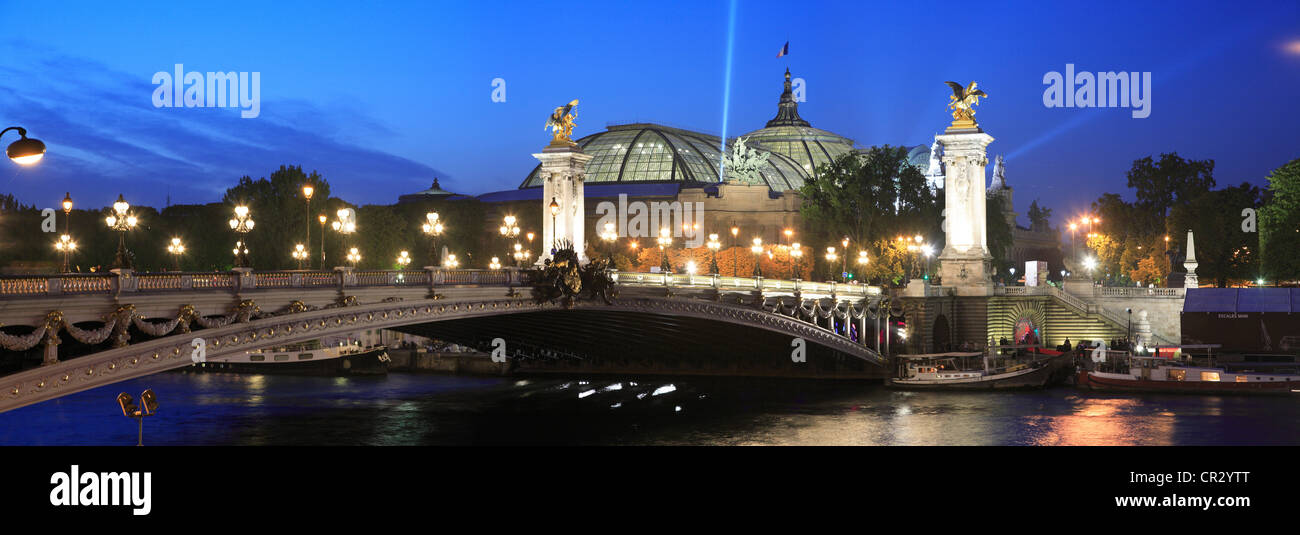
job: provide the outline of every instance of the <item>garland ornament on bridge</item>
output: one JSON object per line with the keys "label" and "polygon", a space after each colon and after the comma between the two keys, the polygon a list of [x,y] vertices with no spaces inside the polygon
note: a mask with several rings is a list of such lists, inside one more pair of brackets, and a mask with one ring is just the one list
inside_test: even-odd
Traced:
{"label": "garland ornament on bridge", "polygon": [[[83,329],[65,321],[63,312],[58,310],[47,313],[41,325],[27,335],[11,335],[0,332],[0,348],[12,351],[26,351],[43,342],[45,346],[42,365],[58,364],[57,347],[62,341],[58,332],[64,331],[75,340],[85,345],[97,345],[111,339],[111,348],[126,347],[130,342],[129,327],[133,325],[143,333],[153,337],[161,337],[176,333],[184,334],[191,332],[190,325],[193,321],[205,328],[219,328],[235,323],[246,323],[262,315],[259,307],[251,300],[243,300],[226,315],[209,317],[199,314],[193,306],[188,304],[181,306],[174,318],[160,321],[155,321],[136,313],[134,305],[124,304],[102,318],[102,326],[92,329]],[[350,297],[354,305],[356,297]]]}

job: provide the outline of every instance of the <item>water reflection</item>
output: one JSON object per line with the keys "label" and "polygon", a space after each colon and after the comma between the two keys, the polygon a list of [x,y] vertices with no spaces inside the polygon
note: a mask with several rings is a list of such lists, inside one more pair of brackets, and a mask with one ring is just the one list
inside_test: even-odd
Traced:
{"label": "water reflection", "polygon": [[1300,431],[1288,423],[1300,420],[1300,410],[1293,399],[1174,396],[1096,396],[1065,388],[1044,391],[980,393],[899,392],[856,382],[781,381],[732,378],[533,377],[516,378],[391,374],[387,377],[327,378],[206,373],[167,373],[90,391],[0,415],[0,444],[134,444],[135,427],[112,402],[117,392],[153,388],[161,401],[159,415],[145,423],[145,444],[359,444],[364,445],[457,444],[988,445],[1071,445],[1300,444]]}

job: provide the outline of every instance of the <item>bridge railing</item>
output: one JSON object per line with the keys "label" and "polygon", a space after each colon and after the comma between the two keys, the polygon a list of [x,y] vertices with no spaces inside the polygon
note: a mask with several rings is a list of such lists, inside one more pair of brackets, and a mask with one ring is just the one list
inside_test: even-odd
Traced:
{"label": "bridge railing", "polygon": [[[243,269],[232,272],[181,272],[135,273],[130,270],[115,270],[111,273],[0,276],[0,298],[67,295],[180,292],[194,290],[222,290],[235,292],[258,289],[317,288],[467,285],[496,286],[522,286],[528,284],[529,272],[512,268],[497,269],[354,270],[350,268],[337,268],[332,271],[255,271]],[[614,272],[617,283],[632,286],[658,286],[684,288],[710,288],[724,290],[821,293],[848,297],[881,295],[881,288],[868,285],[699,274]]]}

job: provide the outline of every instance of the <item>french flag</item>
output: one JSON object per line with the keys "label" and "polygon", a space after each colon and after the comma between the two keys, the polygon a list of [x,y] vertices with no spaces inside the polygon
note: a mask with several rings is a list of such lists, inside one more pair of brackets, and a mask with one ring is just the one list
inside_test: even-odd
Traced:
{"label": "french flag", "polygon": [[787,41],[778,54],[777,57],[778,58],[788,55],[789,51],[788,52],[789,44]]}

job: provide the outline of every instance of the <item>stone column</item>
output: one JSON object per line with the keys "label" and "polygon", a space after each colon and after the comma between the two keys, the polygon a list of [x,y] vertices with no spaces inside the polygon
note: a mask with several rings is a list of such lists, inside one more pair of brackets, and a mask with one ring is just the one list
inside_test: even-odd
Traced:
{"label": "stone column", "polygon": [[[584,195],[585,167],[592,158],[575,145],[552,146],[532,155],[541,161],[542,167],[539,174],[543,181],[543,196],[542,200],[543,222],[542,244],[537,259],[537,265],[541,265],[552,256],[551,250],[561,241],[571,242],[580,259],[586,260],[584,235],[585,211]],[[558,214],[552,215],[550,206],[553,201],[558,205]]]}
{"label": "stone column", "polygon": [[946,204],[944,219],[946,244],[939,257],[943,285],[955,288],[958,296],[986,296],[992,294],[991,265],[992,258],[987,247],[985,182],[986,148],[994,139],[976,126],[972,128],[949,128],[935,139],[943,145],[943,161],[945,165],[944,193]]}
{"label": "stone column", "polygon": [[1193,231],[1188,230],[1187,237],[1187,253],[1184,265],[1186,272],[1184,283],[1184,288],[1199,288],[1198,276],[1195,272],[1199,264],[1195,258],[1194,241]]}

